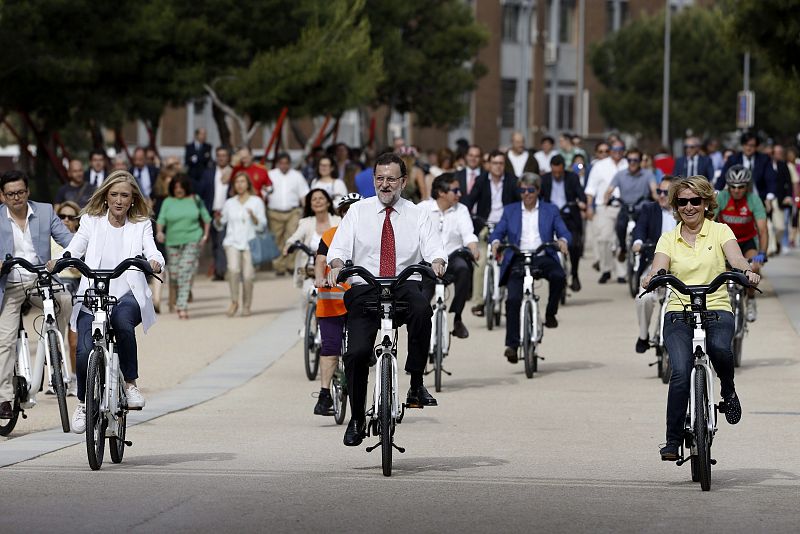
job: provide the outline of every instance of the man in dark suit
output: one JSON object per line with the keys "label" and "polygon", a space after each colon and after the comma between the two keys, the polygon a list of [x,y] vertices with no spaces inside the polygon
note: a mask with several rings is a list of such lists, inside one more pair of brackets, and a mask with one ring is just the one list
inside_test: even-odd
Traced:
{"label": "man in dark suit", "polygon": [[145,198],[150,198],[159,173],[158,169],[154,166],[146,164],[146,157],[144,148],[138,146],[133,153],[133,165],[129,170],[136,180],[142,193]]}
{"label": "man in dark suit", "polygon": [[[648,271],[654,255],[654,247],[663,233],[673,230],[676,224],[668,198],[668,190],[674,178],[668,175],[663,177],[656,190],[657,201],[645,203],[642,207],[633,232],[632,252],[640,253],[645,242],[653,246],[645,250],[640,260],[639,273],[640,278]],[[640,294],[640,298],[635,298],[635,303],[639,328],[639,334],[635,348],[637,353],[645,353],[650,347],[649,341],[650,337],[649,330],[652,314],[660,297],[659,292],[652,292],[644,295]]]}
{"label": "man in dark suit", "polygon": [[103,149],[94,149],[90,152],[89,159],[89,168],[84,173],[84,181],[96,189],[100,186],[107,176],[107,173],[105,168],[107,155]]}
{"label": "man in dark suit", "polygon": [[459,182],[459,186],[462,194],[460,202],[468,206],[468,196],[474,188],[481,176],[486,174],[482,168],[482,149],[476,145],[470,145],[467,150],[465,157],[466,167],[456,172],[456,176]]}
{"label": "man in dark suit", "polygon": [[[489,153],[489,172],[480,175],[464,203],[476,217],[474,227],[481,243],[488,233],[485,229],[485,222],[497,224],[502,216],[504,206],[520,200],[516,177],[511,173],[505,171],[505,154],[497,149]],[[473,288],[482,287],[486,260],[482,255],[474,273]],[[474,291],[472,313],[478,316],[483,316],[483,299],[481,294]]]}
{"label": "man in dark suit", "polygon": [[720,190],[724,189],[726,185],[725,177],[729,168],[737,164],[742,165],[751,171],[754,188],[766,206],[768,201],[776,197],[776,173],[772,166],[769,156],[757,151],[760,142],[758,136],[751,132],[744,132],[741,137],[742,151],[728,158],[715,184],[715,189]]}
{"label": "man in dark suit", "polygon": [[211,145],[206,142],[207,134],[205,128],[199,128],[195,130],[195,137],[194,141],[187,144],[185,148],[185,165],[188,170],[188,174],[195,184],[200,180],[204,171],[212,166],[213,162],[211,154]]}
{"label": "man in dark suit", "polygon": [[[533,173],[524,173],[517,184],[523,201],[510,204],[504,208],[502,218],[489,237],[494,254],[503,239],[523,250],[536,248],[543,243],[557,239],[561,253],[567,254],[571,236],[559,214],[559,210],[552,204],[540,200],[541,178]],[[510,363],[516,363],[518,359],[517,350],[520,343],[520,309],[522,301],[524,270],[520,256],[507,250],[503,257],[500,275],[500,284],[507,286],[506,313],[507,317],[505,355]],[[543,278],[547,279],[549,284],[549,295],[545,314],[547,327],[555,329],[558,325],[556,317],[560,297],[566,282],[566,277],[555,251],[548,249],[546,253],[533,258],[532,267],[541,271]],[[535,218],[536,225],[530,225],[526,219]],[[538,232],[532,232],[532,228],[538,228]]]}
{"label": "man in dark suit", "polygon": [[685,155],[678,158],[675,163],[673,174],[681,176],[690,176],[699,175],[703,176],[710,181],[714,179],[714,168],[713,163],[710,157],[700,154],[700,140],[696,137],[686,137],[684,144]]}
{"label": "man in dark suit", "polygon": [[571,281],[570,288],[574,291],[580,291],[581,287],[578,275],[579,262],[583,252],[583,219],[582,212],[586,207],[586,197],[577,174],[565,170],[565,161],[562,155],[558,154],[550,159],[551,172],[544,174],[541,178],[542,184],[540,198],[555,205],[560,211],[562,217],[572,237],[569,249],[569,255],[571,267]]}

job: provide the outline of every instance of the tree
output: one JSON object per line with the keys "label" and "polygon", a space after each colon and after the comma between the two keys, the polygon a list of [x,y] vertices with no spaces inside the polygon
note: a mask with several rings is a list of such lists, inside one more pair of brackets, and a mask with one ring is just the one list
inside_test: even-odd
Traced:
{"label": "tree", "polygon": [[794,0],[771,0],[767,3],[762,0],[739,0],[727,2],[726,7],[731,16],[728,27],[728,34],[731,42],[742,48],[749,48],[758,53],[770,64],[786,75],[796,76],[800,74],[800,17],[798,17],[798,2]]}

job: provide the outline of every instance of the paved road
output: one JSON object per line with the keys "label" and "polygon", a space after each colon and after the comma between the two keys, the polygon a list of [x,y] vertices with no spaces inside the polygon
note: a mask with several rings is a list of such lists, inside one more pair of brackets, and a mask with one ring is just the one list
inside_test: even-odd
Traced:
{"label": "paved road", "polygon": [[[396,437],[408,453],[396,456],[394,475],[389,480],[381,475],[379,452],[367,454],[362,447],[349,449],[340,444],[344,428],[311,414],[317,384],[305,380],[298,344],[278,358],[279,342],[262,344],[263,360],[251,358],[241,366],[271,365],[262,374],[207,402],[137,425],[128,432],[134,442],[121,465],[106,464],[100,472],[89,472],[82,443],[1,469],[4,531],[14,532],[58,525],[64,531],[92,531],[115,526],[138,532],[185,531],[346,531],[432,532],[541,531],[623,532],[697,530],[707,526],[721,532],[796,532],[800,497],[800,459],[796,453],[800,424],[798,336],[787,313],[797,295],[782,304],[769,289],[759,305],[760,316],[745,344],[745,358],[736,379],[745,414],[735,428],[722,421],[713,451],[718,463],[713,472],[712,491],[704,494],[689,478],[689,468],[660,462],[657,450],[662,441],[666,388],[633,348],[636,332],[633,304],[623,286],[593,284],[594,272],[584,272],[585,286],[559,315],[561,327],[545,334],[541,372],[532,381],[525,378],[521,363],[513,367],[502,358],[502,331],[488,332],[475,318],[469,318],[470,340],[455,342],[439,407],[409,412]],[[262,283],[270,297],[264,309],[281,310],[297,302],[283,280]],[[279,330],[290,337],[296,310],[262,316],[265,327],[252,335]],[[776,286],[800,270],[800,256],[771,261],[779,275]],[[181,336],[184,345],[203,343],[209,328],[195,330],[191,338]],[[191,382],[183,379],[179,385],[150,393],[152,401]],[[224,330],[224,317],[208,323]],[[176,327],[168,318],[159,328]],[[227,355],[238,351],[232,342]]]}

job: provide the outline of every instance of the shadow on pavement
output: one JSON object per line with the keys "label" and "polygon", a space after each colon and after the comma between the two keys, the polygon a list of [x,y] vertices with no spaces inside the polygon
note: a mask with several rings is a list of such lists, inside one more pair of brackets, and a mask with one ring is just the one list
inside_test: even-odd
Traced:
{"label": "shadow on pavement", "polygon": [[236,459],[237,455],[232,453],[221,452],[215,453],[198,453],[170,454],[143,456],[137,456],[125,457],[125,462],[121,466],[133,467],[152,466],[164,466],[195,462],[217,462],[230,461]]}
{"label": "shadow on pavement", "polygon": [[741,371],[750,367],[780,367],[797,365],[799,360],[787,358],[772,358],[748,359],[746,356],[742,358]]}
{"label": "shadow on pavement", "polygon": [[563,308],[567,308],[590,305],[599,304],[607,304],[613,302],[613,299],[607,298],[590,298],[582,299],[578,297],[572,297],[575,299],[568,299],[565,305],[563,305]]}
{"label": "shadow on pavement", "polygon": [[442,392],[472,389],[495,386],[516,384],[520,381],[516,378],[510,377],[487,377],[483,378],[457,379],[443,378]]}
{"label": "shadow on pavement", "polygon": [[[465,456],[463,457],[425,457],[421,458],[405,457],[401,457],[392,465],[393,476],[406,476],[420,473],[433,472],[454,472],[466,469],[472,469],[484,467],[494,467],[510,463],[506,460],[497,458],[481,456]],[[379,464],[375,466],[363,467],[354,468],[358,470],[374,471],[382,469]]]}
{"label": "shadow on pavement", "polygon": [[[600,368],[606,366],[603,364],[598,362],[588,361],[571,361],[560,363],[549,363],[546,361],[539,363],[538,370],[536,374],[538,376],[540,375],[545,376],[549,374],[564,372],[576,371],[594,369]],[[524,369],[520,371],[524,373]]]}
{"label": "shadow on pavement", "polygon": [[739,469],[714,469],[712,472],[712,491],[715,484],[720,488],[733,488],[750,487],[757,484],[773,482],[775,483],[766,485],[777,486],[796,489],[800,478],[800,474],[788,471],[777,469],[751,468],[741,468]]}

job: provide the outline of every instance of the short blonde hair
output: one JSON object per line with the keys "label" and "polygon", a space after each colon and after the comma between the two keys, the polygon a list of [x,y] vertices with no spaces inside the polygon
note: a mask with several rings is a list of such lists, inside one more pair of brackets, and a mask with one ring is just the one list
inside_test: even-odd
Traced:
{"label": "short blonde hair", "polygon": [[669,203],[673,210],[673,215],[678,222],[683,222],[679,214],[677,202],[678,198],[678,194],[686,189],[689,189],[698,195],[706,204],[706,210],[704,215],[706,219],[713,220],[718,205],[716,199],[715,192],[708,179],[703,176],[697,175],[689,177],[681,178],[676,177],[672,182],[669,189]]}
{"label": "short blonde hair", "polygon": [[127,183],[132,187],[133,193],[133,202],[128,212],[128,218],[133,222],[141,222],[151,218],[152,212],[149,204],[142,194],[137,182],[133,176],[127,171],[119,170],[111,173],[98,189],[94,193],[87,204],[82,211],[81,215],[86,214],[94,216],[102,216],[106,214],[108,209],[106,201],[109,190],[114,186],[121,183]]}

